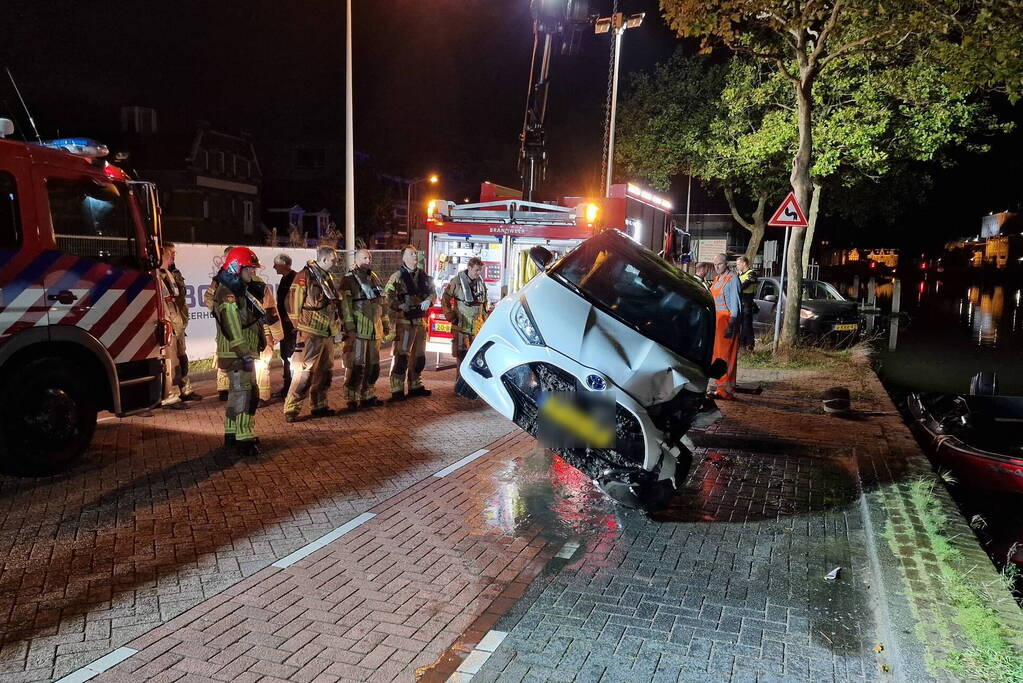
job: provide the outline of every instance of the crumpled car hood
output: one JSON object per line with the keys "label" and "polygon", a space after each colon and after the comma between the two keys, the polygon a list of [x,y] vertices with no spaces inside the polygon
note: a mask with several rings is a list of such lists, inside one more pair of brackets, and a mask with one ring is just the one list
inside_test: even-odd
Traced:
{"label": "crumpled car hood", "polygon": [[547,346],[606,376],[640,403],[649,406],[669,400],[687,383],[690,390],[706,391],[707,379],[698,366],[680,357],[595,307],[585,299],[543,274],[539,274],[518,294],[525,297],[531,313]]}

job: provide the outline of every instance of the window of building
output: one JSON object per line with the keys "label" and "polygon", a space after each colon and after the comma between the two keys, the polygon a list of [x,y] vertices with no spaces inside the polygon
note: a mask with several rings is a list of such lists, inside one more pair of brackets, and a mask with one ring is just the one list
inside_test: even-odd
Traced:
{"label": "window of building", "polygon": [[242,201],[243,215],[243,234],[250,235],[254,233],[254,203],[251,201]]}
{"label": "window of building", "polygon": [[8,172],[0,171],[0,248],[20,248],[22,234],[15,178]]}
{"label": "window of building", "polygon": [[202,199],[202,219],[210,219],[210,202],[209,198],[204,196]]}
{"label": "window of building", "polygon": [[225,156],[223,152],[219,151],[215,151],[211,153],[211,166],[210,170],[214,172],[223,174],[225,170]]}
{"label": "window of building", "polygon": [[51,220],[58,249],[82,257],[100,261],[124,268],[142,268],[137,249],[135,228],[128,206],[128,189],[121,183],[98,184],[91,179],[49,178],[46,184]]}
{"label": "window of building", "polygon": [[250,164],[249,160],[242,158],[237,158],[236,174],[237,174],[239,178],[248,178],[250,174]]}

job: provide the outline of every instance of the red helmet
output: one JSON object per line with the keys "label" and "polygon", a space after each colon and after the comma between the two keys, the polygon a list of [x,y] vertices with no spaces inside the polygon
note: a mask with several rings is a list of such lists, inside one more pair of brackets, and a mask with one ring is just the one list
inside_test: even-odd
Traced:
{"label": "red helmet", "polygon": [[244,247],[235,247],[230,250],[225,257],[223,262],[222,269],[234,274],[238,274],[243,267],[259,267],[260,264],[256,255],[251,249]]}

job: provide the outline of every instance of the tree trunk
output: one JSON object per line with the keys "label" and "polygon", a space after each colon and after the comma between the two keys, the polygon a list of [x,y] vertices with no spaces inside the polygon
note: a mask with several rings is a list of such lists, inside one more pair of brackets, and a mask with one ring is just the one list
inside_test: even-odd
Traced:
{"label": "tree trunk", "polygon": [[[801,209],[809,206],[811,195],[811,185],[810,172],[813,146],[812,135],[812,101],[811,97],[812,75],[803,71],[799,83],[794,85],[797,102],[799,145],[793,160],[790,181],[796,199]],[[783,314],[783,323],[778,348],[787,349],[795,346],[799,330],[803,273],[802,255],[806,232],[806,228],[792,228],[787,256],[788,266],[786,286],[786,299]]]}
{"label": "tree trunk", "polygon": [[753,215],[754,224],[749,228],[751,234],[749,244],[745,255],[751,267],[762,243],[766,228],[765,207],[766,207],[767,195],[766,194],[759,196],[757,208]]}
{"label": "tree trunk", "polygon": [[724,192],[734,219],[751,234],[750,241],[745,255],[751,265],[760,248],[766,227],[765,210],[768,197],[765,193],[758,194],[758,203],[753,215],[753,220],[752,224],[742,216],[735,201],[734,192],[729,188],[724,188]]}
{"label": "tree trunk", "polygon": [[814,182],[808,217],[807,218],[809,225],[807,229],[803,250],[802,263],[804,274],[807,270],[815,232],[815,228],[819,212],[820,196],[822,191],[822,187],[820,183]]}

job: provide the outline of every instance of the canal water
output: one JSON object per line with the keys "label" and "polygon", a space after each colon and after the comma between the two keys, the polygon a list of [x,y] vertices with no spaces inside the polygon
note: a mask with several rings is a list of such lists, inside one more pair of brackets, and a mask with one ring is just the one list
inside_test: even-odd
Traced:
{"label": "canal water", "polygon": [[[979,371],[997,372],[1000,394],[1023,396],[1023,282],[984,283],[926,277],[913,281],[902,280],[900,301],[901,315],[890,315],[894,287],[892,281],[880,281],[876,287],[877,303],[882,312],[866,316],[877,352],[875,356],[878,374],[900,408],[905,409],[904,399],[909,392],[968,393],[971,378]],[[1023,566],[1023,496],[994,496],[987,492],[970,490],[961,484],[953,483],[949,488],[997,567],[1003,567],[1007,559]],[[859,297],[852,283],[839,283],[839,287],[848,298],[867,299],[867,285],[861,285]]]}

